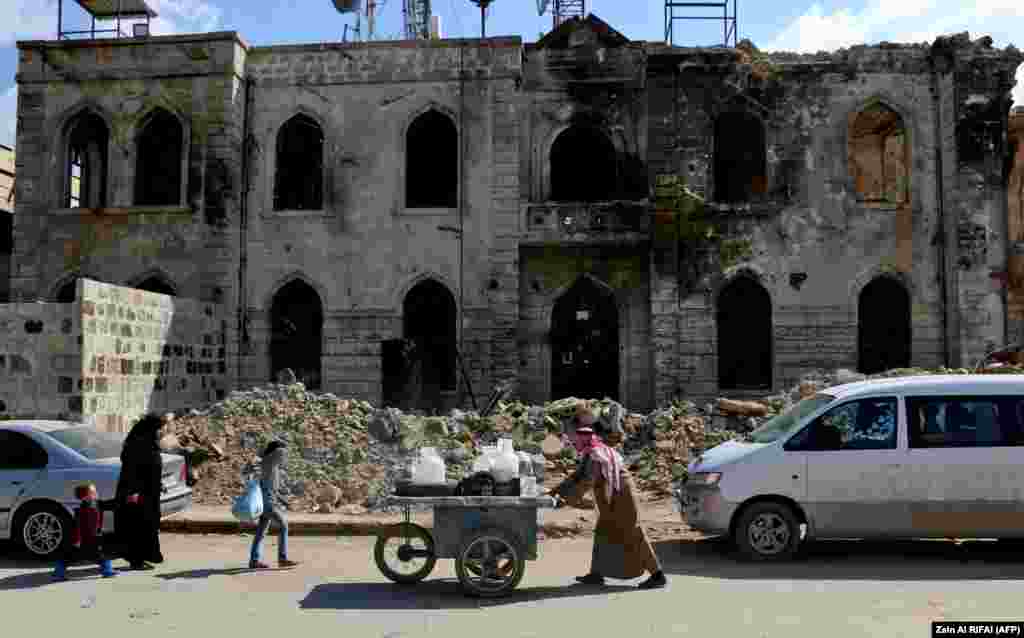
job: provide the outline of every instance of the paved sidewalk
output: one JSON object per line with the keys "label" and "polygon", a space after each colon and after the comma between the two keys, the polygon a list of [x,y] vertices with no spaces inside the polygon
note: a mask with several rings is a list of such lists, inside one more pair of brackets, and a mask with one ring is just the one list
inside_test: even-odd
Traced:
{"label": "paved sidewalk", "polygon": [[[403,521],[401,514],[377,514],[355,515],[288,512],[287,516],[290,535],[373,536],[384,527]],[[229,534],[252,532],[256,526],[249,524],[242,524],[233,517],[229,506],[216,506],[194,505],[191,509],[161,520],[161,531],[174,533]],[[540,510],[543,534],[547,537],[556,538],[588,534],[592,533],[596,514],[595,510],[580,510],[569,507]],[[662,502],[641,504],[640,512],[641,524],[650,531],[683,532],[688,531],[668,500]],[[413,522],[432,530],[432,512],[413,513]]]}

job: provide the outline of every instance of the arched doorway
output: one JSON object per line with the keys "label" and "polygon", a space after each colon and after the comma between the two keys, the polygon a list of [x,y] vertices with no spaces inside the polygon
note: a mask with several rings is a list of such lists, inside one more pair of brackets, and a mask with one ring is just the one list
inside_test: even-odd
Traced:
{"label": "arched doorway", "polygon": [[405,387],[405,403],[413,409],[422,410],[428,413],[442,413],[445,409],[445,399],[456,391],[457,308],[454,296],[444,285],[432,279],[427,279],[415,285],[407,294],[403,303],[403,333],[410,350],[407,355],[410,368]]}
{"label": "arched doorway", "polygon": [[612,290],[600,284],[589,276],[582,276],[555,302],[552,312],[551,341],[552,364],[551,368],[552,400],[569,397],[602,399],[606,396],[618,401],[619,389],[619,338],[618,311]]}
{"label": "arched doorway", "polygon": [[909,296],[904,286],[891,277],[883,276],[874,279],[863,288],[858,299],[858,371],[865,374],[872,374],[895,368],[910,367],[911,324]]}
{"label": "arched doorway", "polygon": [[767,291],[752,277],[738,276],[721,291],[718,300],[716,317],[717,327],[718,373],[719,389],[726,390],[770,389],[772,385],[772,317],[771,300]]}
{"label": "arched doorway", "polygon": [[321,371],[323,308],[318,294],[310,285],[300,280],[293,280],[280,288],[274,297],[271,310],[271,380],[276,381],[278,373],[285,369],[291,369],[298,380],[305,384],[308,389],[317,390],[321,389]]}
{"label": "arched doorway", "polygon": [[551,147],[550,158],[550,168],[551,200],[569,202],[598,202],[614,199],[617,189],[616,150],[610,140],[598,128],[576,124],[569,127],[558,136]]}

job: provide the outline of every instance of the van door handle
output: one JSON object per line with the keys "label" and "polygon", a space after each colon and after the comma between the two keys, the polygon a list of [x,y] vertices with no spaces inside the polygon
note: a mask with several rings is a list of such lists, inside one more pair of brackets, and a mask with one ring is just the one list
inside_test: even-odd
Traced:
{"label": "van door handle", "polygon": [[798,480],[799,478],[800,477],[796,474],[792,475],[792,477],[793,480]]}
{"label": "van door handle", "polygon": [[22,481],[12,481],[11,484],[14,485],[20,485],[24,482]]}

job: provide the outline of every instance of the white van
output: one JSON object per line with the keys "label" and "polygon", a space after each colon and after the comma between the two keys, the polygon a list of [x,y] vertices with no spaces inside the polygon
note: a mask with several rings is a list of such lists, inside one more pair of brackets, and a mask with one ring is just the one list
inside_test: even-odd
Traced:
{"label": "white van", "polygon": [[937,375],[870,380],[831,387],[798,403],[748,435],[706,451],[690,464],[688,478],[676,492],[683,518],[691,528],[711,534],[730,534],[743,554],[754,560],[780,560],[792,557],[804,538],[1024,538],[1024,376],[1011,375]]}

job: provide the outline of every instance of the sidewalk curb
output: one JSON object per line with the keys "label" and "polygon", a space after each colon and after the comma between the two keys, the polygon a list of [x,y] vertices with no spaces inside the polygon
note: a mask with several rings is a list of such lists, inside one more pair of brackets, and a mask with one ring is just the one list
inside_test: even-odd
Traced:
{"label": "sidewalk curb", "polygon": [[[398,523],[383,523],[375,521],[357,522],[328,522],[288,521],[289,536],[375,536]],[[253,524],[243,524],[236,520],[227,519],[209,520],[196,520],[185,517],[173,517],[160,520],[160,531],[167,533],[192,534],[234,534],[253,533],[256,528]],[[579,525],[544,524],[537,530],[547,537],[556,538],[589,534],[592,529]],[[427,530],[432,532],[432,525],[413,520]],[[273,535],[278,533],[273,525],[269,533]]]}

